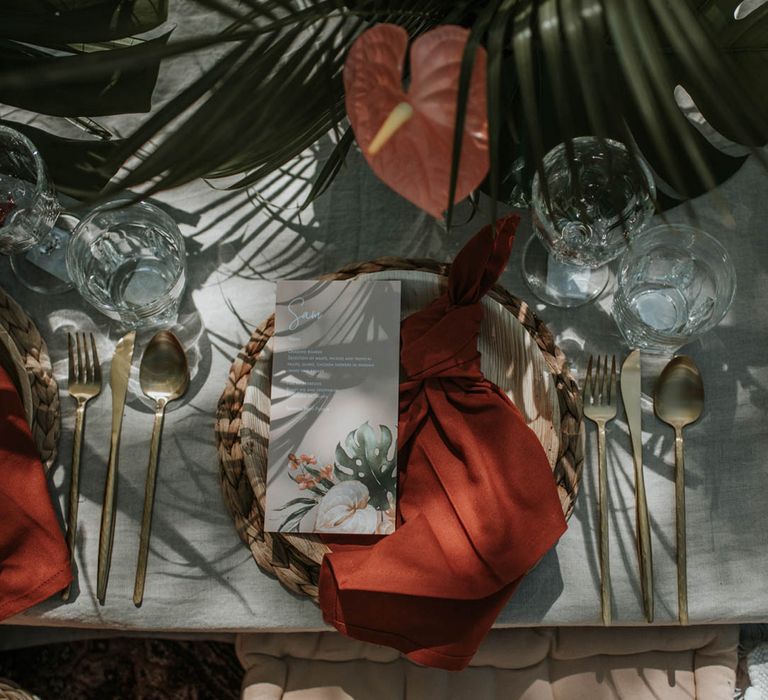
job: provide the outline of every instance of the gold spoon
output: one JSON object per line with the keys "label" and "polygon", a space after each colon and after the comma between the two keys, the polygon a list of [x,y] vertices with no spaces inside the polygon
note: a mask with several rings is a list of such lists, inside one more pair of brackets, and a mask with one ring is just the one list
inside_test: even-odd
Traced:
{"label": "gold spoon", "polygon": [[147,565],[159,449],[166,404],[180,397],[186,392],[189,381],[189,373],[186,355],[177,337],[171,331],[163,330],[156,334],[145,349],[140,366],[140,383],[142,390],[147,396],[155,401],[155,413],[146,483],[139,553],[133,598],[134,603],[138,608],[142,604]]}
{"label": "gold spoon", "polygon": [[654,406],[657,416],[675,429],[675,446],[676,464],[675,473],[677,561],[679,620],[681,624],[688,624],[685,504],[683,427],[696,421],[701,414],[704,402],[704,388],[700,372],[692,359],[686,356],[676,356],[666,366],[659,377],[654,390]]}

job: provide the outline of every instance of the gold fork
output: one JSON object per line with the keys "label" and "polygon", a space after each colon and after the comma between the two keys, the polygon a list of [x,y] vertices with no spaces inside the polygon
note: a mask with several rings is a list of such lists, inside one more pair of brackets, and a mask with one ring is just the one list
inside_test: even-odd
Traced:
{"label": "gold fork", "polygon": [[[67,532],[67,542],[70,554],[70,565],[74,565],[74,559],[79,493],[79,478],[82,438],[84,426],[85,408],[88,401],[99,394],[101,390],[101,371],[94,338],[90,333],[90,350],[85,333],[76,333],[74,343],[72,334],[68,334],[69,376],[69,393],[77,401],[76,418],[73,442]],[[63,600],[68,600],[71,592],[71,583],[62,593]]]}
{"label": "gold fork", "polygon": [[608,503],[606,468],[606,436],[605,427],[607,422],[615,418],[617,409],[616,357],[612,356],[610,379],[608,375],[608,356],[605,355],[601,369],[601,357],[597,356],[594,378],[592,374],[593,356],[589,357],[583,395],[583,408],[585,416],[597,424],[598,432],[598,465],[601,590],[602,621],[604,625],[610,625],[611,619],[609,554]]}

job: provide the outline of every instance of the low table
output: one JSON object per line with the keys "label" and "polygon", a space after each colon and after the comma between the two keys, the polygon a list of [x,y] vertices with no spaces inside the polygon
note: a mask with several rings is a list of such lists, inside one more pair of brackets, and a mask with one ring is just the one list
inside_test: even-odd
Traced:
{"label": "low table", "polygon": [[[238,537],[221,496],[213,429],[215,410],[232,358],[274,304],[273,278],[311,278],[350,262],[390,255],[448,260],[486,220],[481,210],[469,224],[449,232],[376,181],[360,157],[352,153],[347,167],[328,193],[307,210],[269,208],[245,193],[221,193],[199,182],[162,197],[188,241],[189,284],[181,310],[182,339],[189,350],[193,376],[187,397],[169,406],[163,441],[144,606],[135,608],[132,595],[152,419],[151,404],[138,389],[138,354],[149,333],[139,337],[123,425],[114,552],[106,605],[96,602],[96,570],[101,504],[108,451],[112,401],[108,384],[89,406],[83,450],[77,555],[77,585],[70,603],[53,598],[12,619],[0,633],[6,646],[25,636],[22,625],[210,635],[240,631],[291,631],[324,629],[319,610],[309,599],[292,594],[257,567]],[[768,295],[768,178],[751,160],[720,192],[731,205],[736,224],[723,225],[716,202],[707,197],[695,203],[699,225],[719,238],[731,253],[738,273],[738,290],[732,311],[719,328],[685,349],[701,367],[707,391],[705,415],[686,432],[689,611],[691,623],[768,621],[768,549],[765,545],[768,436],[768,308],[763,301]],[[566,535],[525,580],[496,623],[501,626],[600,625],[595,433],[589,425],[583,484]],[[119,333],[109,321],[85,305],[75,291],[47,298],[22,289],[3,258],[0,269],[3,287],[32,315],[48,344],[62,391],[62,435],[51,487],[62,514],[67,492],[75,403],[66,395],[66,331],[92,331],[97,335],[101,360],[107,364]],[[655,418],[649,401],[643,411],[645,471],[653,538],[656,624],[675,624],[677,613],[672,430]],[[615,625],[644,625],[635,552],[633,470],[626,423],[622,408],[608,430],[608,452],[613,608]],[[578,309],[562,310],[538,305],[522,281],[519,255],[532,227],[525,217],[508,268],[499,282],[511,292],[528,300],[554,333],[580,381],[589,353],[616,353],[619,360],[628,352],[610,316],[611,297]],[[646,362],[646,392],[659,369]],[[672,221],[684,221],[683,210],[670,212]]]}

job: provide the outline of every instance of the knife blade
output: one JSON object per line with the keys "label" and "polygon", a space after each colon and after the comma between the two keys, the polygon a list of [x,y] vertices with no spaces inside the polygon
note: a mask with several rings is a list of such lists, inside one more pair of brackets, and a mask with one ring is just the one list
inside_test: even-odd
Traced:
{"label": "knife blade", "polygon": [[642,454],[641,393],[641,375],[640,350],[633,350],[622,364],[621,379],[621,392],[631,439],[634,463],[635,483],[637,547],[640,572],[641,588],[645,618],[649,622],[653,622],[654,610],[652,551],[651,545],[649,518],[644,480]]}
{"label": "knife blade", "polygon": [[120,339],[113,354],[110,373],[110,380],[112,395],[112,423],[109,459],[103,500],[99,546],[97,585],[97,596],[100,604],[104,606],[111,562],[114,537],[116,488],[121,428],[134,347],[136,333],[132,330]]}

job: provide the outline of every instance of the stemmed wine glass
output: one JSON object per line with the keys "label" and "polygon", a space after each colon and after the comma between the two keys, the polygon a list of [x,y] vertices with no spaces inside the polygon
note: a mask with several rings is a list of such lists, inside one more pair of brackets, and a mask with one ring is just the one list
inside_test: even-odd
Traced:
{"label": "stemmed wine glass", "polygon": [[[72,287],[67,279],[64,255],[69,234],[66,230],[55,226],[60,217],[64,220],[67,216],[61,214],[61,208],[39,151],[27,137],[14,129],[0,125],[0,254],[11,255],[11,266],[23,284],[34,291],[49,293],[64,291]],[[71,226],[72,222],[67,220],[61,223]]]}
{"label": "stemmed wine glass", "polygon": [[533,226],[537,235],[530,238],[523,252],[523,271],[527,284],[535,295],[546,303],[561,307],[574,307],[592,301],[603,291],[610,277],[606,265],[621,254],[631,236],[646,226],[654,213],[655,187],[650,170],[645,162],[631,156],[624,144],[614,140],[585,136],[557,146],[545,155],[543,162],[544,184],[536,173],[532,187]]}

